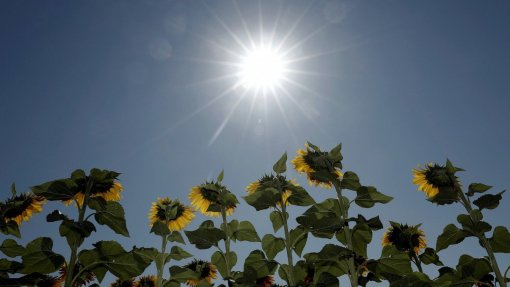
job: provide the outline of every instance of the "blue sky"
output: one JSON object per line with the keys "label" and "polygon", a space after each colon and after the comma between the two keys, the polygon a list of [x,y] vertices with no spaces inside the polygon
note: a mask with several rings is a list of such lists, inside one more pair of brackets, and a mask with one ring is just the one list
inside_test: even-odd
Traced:
{"label": "blue sky", "polygon": [[[472,182],[483,182],[494,186],[494,193],[509,187],[509,176],[510,68],[510,3],[502,1],[365,1],[3,1],[0,5],[0,183],[2,198],[8,198],[10,184],[15,181],[20,192],[45,181],[68,176],[75,169],[105,168],[120,172],[125,191],[123,200],[131,238],[122,238],[101,227],[94,239],[117,239],[126,246],[159,246],[159,239],[149,234],[147,215],[151,202],[161,195],[186,201],[189,188],[226,170],[224,182],[240,197],[245,194],[245,186],[267,172],[285,150],[291,158],[307,140],[327,149],[342,141],[345,169],[357,172],[363,182],[395,198],[391,203],[368,210],[352,209],[351,214],[380,215],[385,224],[389,220],[422,225],[432,246],[445,225],[454,222],[461,206],[437,207],[429,203],[411,182],[411,169],[427,162],[444,162],[446,157],[467,170],[460,176],[465,186]],[[286,38],[283,49],[295,46],[289,56],[304,59],[292,64],[291,68],[302,72],[287,75],[295,83],[283,83],[284,90],[265,97],[239,87],[225,94],[237,78],[220,78],[233,71],[223,63],[236,61],[225,49],[243,55],[242,45],[273,32],[275,44]],[[23,243],[39,236],[57,236],[58,226],[44,223],[43,215],[22,226]],[[474,239],[440,253],[443,262],[453,266],[461,252],[484,256]],[[261,235],[272,232],[266,216],[242,202],[235,217],[256,220]],[[504,199],[499,210],[487,212],[486,218],[494,226],[508,224],[508,199]],[[335,195],[331,192],[309,187],[309,192],[318,200]],[[381,232],[376,232],[370,254],[378,258]],[[72,214],[72,209],[50,204],[45,207],[45,213],[57,208]],[[243,254],[242,249],[261,247],[242,243],[232,248]],[[322,243],[309,241],[306,251],[318,250]],[[191,229],[206,218],[198,215]],[[509,257],[501,256],[505,266],[510,263]],[[209,253],[201,252],[196,257],[207,258]],[[305,210],[294,208],[295,216]],[[55,248],[66,253],[64,245]],[[303,177],[298,177],[299,183],[306,184]],[[288,176],[297,177],[292,170]]]}

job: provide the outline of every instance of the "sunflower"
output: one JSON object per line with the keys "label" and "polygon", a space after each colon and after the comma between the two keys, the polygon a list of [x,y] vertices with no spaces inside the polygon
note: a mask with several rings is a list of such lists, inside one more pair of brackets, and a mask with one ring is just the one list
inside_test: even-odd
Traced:
{"label": "sunflower", "polygon": [[[90,197],[100,197],[107,201],[119,201],[121,198],[121,192],[124,190],[120,182],[115,181],[111,183],[103,185],[99,185],[91,191]],[[70,205],[71,203],[76,201],[81,208],[85,200],[85,195],[84,191],[80,191],[73,196],[73,198],[64,201],[65,205]]]}
{"label": "sunflower", "polygon": [[23,221],[29,221],[33,214],[38,213],[42,211],[42,206],[46,203],[46,199],[41,196],[37,196],[31,193],[26,193],[20,195],[14,196],[6,201],[2,206],[0,211],[3,215],[4,221],[6,223],[10,221],[15,221],[19,227]]}
{"label": "sunflower", "polygon": [[110,284],[110,287],[133,287],[135,286],[133,278],[125,280],[121,280],[120,278],[117,278],[116,281]]}
{"label": "sunflower", "polygon": [[[305,144],[305,149],[300,149],[297,151],[297,155],[291,162],[298,173],[306,173],[310,185],[312,185],[328,189],[332,188],[333,186],[329,177],[340,179],[343,175],[340,170],[334,168],[341,164],[338,162],[332,162],[328,156],[328,152],[324,152],[317,149],[311,149],[308,144]],[[334,171],[330,171],[333,166]]]}
{"label": "sunflower", "polygon": [[400,224],[392,222],[391,225],[385,233],[384,233],[382,241],[382,246],[395,246],[398,250],[406,252],[414,252],[415,254],[419,254],[420,250],[426,247],[426,241],[424,231],[418,228],[421,225],[411,226],[404,224]]}
{"label": "sunflower", "polygon": [[157,278],[155,275],[146,275],[148,276],[143,276],[139,278],[135,285],[135,287],[155,287]]}
{"label": "sunflower", "polygon": [[429,163],[423,168],[419,168],[413,169],[413,184],[417,185],[419,190],[423,191],[429,200],[438,204],[450,204],[458,200],[459,196],[456,188],[457,180],[454,174],[448,171],[447,167],[436,164]]}
{"label": "sunflower", "polygon": [[256,280],[256,286],[265,287],[269,287],[273,285],[274,281],[274,277],[272,275],[268,275],[268,276],[263,277]]}
{"label": "sunflower", "polygon": [[[231,193],[224,187],[217,183],[206,183],[201,185],[192,187],[189,194],[189,199],[194,208],[199,211],[203,214],[207,216],[213,217],[217,217],[221,216],[221,211],[208,211],[211,205],[222,205],[219,200],[220,195],[220,191]],[[232,201],[227,205],[225,206],[226,216],[232,215],[235,210],[236,206],[236,202]]]}
{"label": "sunflower", "polygon": [[[167,197],[163,198],[158,198],[156,202],[153,202],[149,212],[149,216],[150,226],[153,226],[155,222],[159,221],[167,224],[170,231],[176,231],[181,230],[189,224],[195,216],[191,208],[186,206],[182,204],[177,200],[172,200]],[[167,210],[173,211],[172,214],[168,214]]]}
{"label": "sunflower", "polygon": [[185,283],[189,286],[195,287],[198,283],[198,282],[202,280],[206,280],[211,285],[213,278],[214,280],[217,276],[217,267],[209,262],[201,260],[195,260],[190,263],[184,266],[184,267],[189,269],[199,274],[199,277],[194,279],[188,279]]}
{"label": "sunflower", "polygon": [[247,191],[249,195],[256,193],[255,192],[263,190],[263,188],[269,188],[269,187],[277,189],[280,188],[284,190],[281,195],[281,200],[277,201],[277,205],[280,206],[282,205],[282,202],[288,205],[288,199],[292,194],[292,190],[288,189],[294,186],[298,186],[298,185],[295,179],[287,180],[284,176],[280,175],[266,175],[257,181],[251,183],[246,187],[246,191]]}

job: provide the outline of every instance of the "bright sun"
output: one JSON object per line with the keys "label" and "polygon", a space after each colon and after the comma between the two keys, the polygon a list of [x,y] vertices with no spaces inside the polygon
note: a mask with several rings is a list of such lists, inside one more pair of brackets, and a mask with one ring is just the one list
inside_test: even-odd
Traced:
{"label": "bright sun", "polygon": [[261,91],[271,90],[278,86],[284,78],[285,72],[285,63],[281,54],[278,53],[272,46],[262,45],[253,48],[252,50],[248,51],[242,59],[240,64],[240,68],[238,74],[239,80],[239,84],[248,89],[263,90]]}

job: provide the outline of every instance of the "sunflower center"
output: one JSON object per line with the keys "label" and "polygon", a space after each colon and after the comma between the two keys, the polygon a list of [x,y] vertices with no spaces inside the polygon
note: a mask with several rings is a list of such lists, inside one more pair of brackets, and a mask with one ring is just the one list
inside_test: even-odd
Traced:
{"label": "sunflower center", "polygon": [[6,218],[14,218],[22,214],[26,210],[30,207],[35,199],[32,197],[24,195],[19,195],[8,201],[6,205],[7,205],[7,209],[3,216]]}

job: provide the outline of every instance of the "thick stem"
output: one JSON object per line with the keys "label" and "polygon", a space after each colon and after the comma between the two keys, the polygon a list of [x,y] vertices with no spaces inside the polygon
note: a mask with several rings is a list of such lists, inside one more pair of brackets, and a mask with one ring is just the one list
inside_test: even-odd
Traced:
{"label": "thick stem", "polygon": [[[489,261],[496,276],[497,281],[501,287],[507,287],[507,284],[505,278],[502,274],[497,262],[495,255],[489,242],[484,233],[476,235],[479,239],[486,251],[488,255]],[[455,188],[461,200],[462,205],[464,206],[470,217],[473,222],[477,221],[472,217],[472,213],[473,209],[470,202],[466,197],[456,179],[450,176],[450,178],[455,184]]]}
{"label": "thick stem", "polygon": [[[79,244],[75,243],[70,245],[71,255],[68,263],[66,276],[64,286],[67,287],[71,287],[73,283],[74,273],[73,275],[76,264]],[[84,201],[82,207],[76,202],[78,209],[79,213],[78,222],[80,225],[84,220],[86,211],[92,186],[92,180],[89,178],[87,182],[84,197]]]}
{"label": "thick stem", "polygon": [[414,251],[410,251],[411,258],[413,259],[412,261],[414,262],[417,267],[419,272],[422,273],[423,273],[422,264],[421,266],[421,261],[417,255]]}
{"label": "thick stem", "polygon": [[[157,272],[157,287],[161,287],[163,284],[163,277],[164,267],[166,259],[166,252],[167,240],[167,236],[166,234],[162,236],[161,253],[162,257],[161,260],[157,260],[156,262]],[[168,221],[166,224],[168,225]]]}
{"label": "thick stem", "polygon": [[[354,252],[353,249],[352,237],[350,228],[348,224],[348,211],[345,207],[343,203],[342,189],[339,183],[334,184],[336,190],[342,217],[342,221],[346,223],[343,227],[345,233],[347,244],[348,249]],[[349,276],[351,282],[351,286],[354,287],[358,286],[358,273],[355,267],[354,256],[349,259],[348,265],[350,273]]]}
{"label": "thick stem", "polygon": [[285,243],[288,262],[289,267],[288,282],[289,286],[292,287],[296,286],[294,280],[293,276],[294,274],[294,266],[293,261],[292,248],[290,240],[290,235],[287,221],[286,210],[286,204],[282,202],[281,218],[282,218],[285,236]]}
{"label": "thick stem", "polygon": [[221,206],[221,215],[222,215],[224,231],[226,235],[226,239],[224,240],[225,248],[225,254],[226,252],[225,258],[227,273],[227,278],[226,278],[229,285],[230,286],[231,273],[230,254],[230,241],[228,226],[226,211],[226,208],[223,206]]}

